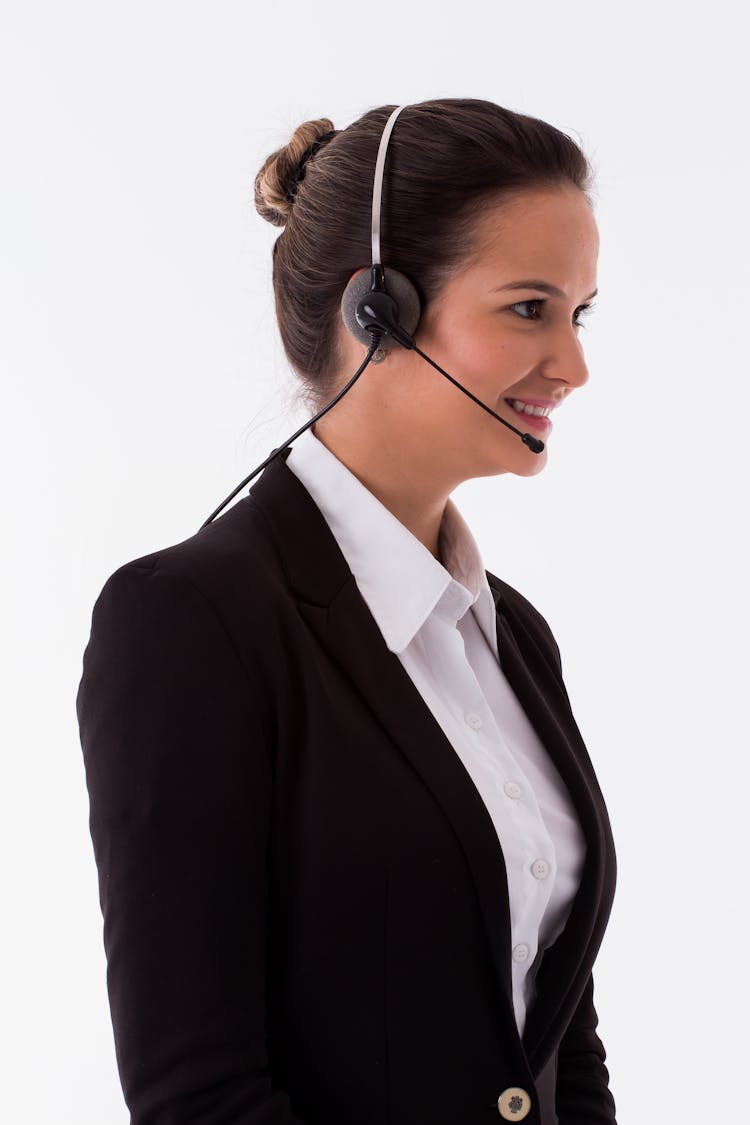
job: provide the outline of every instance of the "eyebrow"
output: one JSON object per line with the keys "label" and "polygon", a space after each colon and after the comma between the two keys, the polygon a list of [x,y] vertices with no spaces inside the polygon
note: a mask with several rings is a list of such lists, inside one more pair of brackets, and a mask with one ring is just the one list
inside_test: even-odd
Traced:
{"label": "eyebrow", "polygon": [[[564,291],[553,285],[542,280],[534,279],[528,279],[511,282],[494,288],[489,292],[496,292],[504,290],[517,289],[539,289],[551,295],[563,298],[567,297]],[[598,288],[597,288],[584,300],[590,300],[598,294]]]}

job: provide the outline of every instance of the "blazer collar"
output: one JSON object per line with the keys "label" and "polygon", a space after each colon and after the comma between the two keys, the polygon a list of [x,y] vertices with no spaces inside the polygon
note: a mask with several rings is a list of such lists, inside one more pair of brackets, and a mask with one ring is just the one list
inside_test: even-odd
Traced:
{"label": "blazer collar", "polygon": [[[292,446],[287,446],[272,460],[249,491],[247,500],[262,510],[300,614],[405,757],[418,772],[455,830],[471,869],[497,977],[504,1020],[515,1027],[511,978],[511,938],[506,869],[503,854],[489,813],[453,747],[412,682],[396,654],[388,648],[336,540],[312,497],[285,462]],[[537,975],[538,999],[528,1010],[522,1045],[534,1073],[541,1069],[569,1021],[593,966],[615,891],[605,879],[605,856],[612,843],[602,799],[564,688],[514,604],[512,588],[486,571],[496,608],[500,666],[568,787],[588,845],[582,880],[564,930],[544,955]]]}

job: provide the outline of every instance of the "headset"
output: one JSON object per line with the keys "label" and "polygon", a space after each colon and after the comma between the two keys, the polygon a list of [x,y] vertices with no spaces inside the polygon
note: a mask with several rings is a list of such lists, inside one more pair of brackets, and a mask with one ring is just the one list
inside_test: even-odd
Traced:
{"label": "headset", "polygon": [[375,168],[372,202],[371,237],[372,259],[370,269],[363,269],[348,281],[341,300],[341,316],[346,327],[359,342],[369,346],[363,362],[349,381],[333,399],[268,456],[249,476],[245,478],[204,522],[199,530],[208,525],[245,486],[295,439],[335,405],[351,388],[370,362],[379,363],[392,347],[401,346],[413,350],[491,415],[518,435],[534,453],[542,453],[545,443],[531,434],[522,432],[483,403],[445,371],[419,348],[413,337],[421,315],[421,302],[415,285],[403,272],[382,266],[380,244],[381,204],[385,163],[389,138],[398,116],[407,106],[401,105],[391,113],[382,132]]}

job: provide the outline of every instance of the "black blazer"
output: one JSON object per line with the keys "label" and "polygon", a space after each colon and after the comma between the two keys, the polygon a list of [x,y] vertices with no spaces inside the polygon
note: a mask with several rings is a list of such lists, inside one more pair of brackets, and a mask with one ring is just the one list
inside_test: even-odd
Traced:
{"label": "black blazer", "polygon": [[500,1111],[498,1097],[513,1086],[531,1098],[526,1125],[613,1125],[616,1113],[593,1001],[592,969],[611,910],[616,880],[615,850],[605,803],[564,687],[558,647],[544,618],[516,589],[487,571],[497,606],[499,661],[570,791],[588,844],[585,868],[567,925],[542,959],[523,1040],[518,1035],[512,1004],[510,919],[504,858],[490,816],[461,761],[394,653],[388,649],[331,531],[309,493],[285,462],[288,446],[265,469],[244,499],[190,538],[122,565],[108,578],[95,603],[77,700],[107,961],[107,983],[120,1079],[133,1125],[478,1125],[516,1118],[523,1098]]}

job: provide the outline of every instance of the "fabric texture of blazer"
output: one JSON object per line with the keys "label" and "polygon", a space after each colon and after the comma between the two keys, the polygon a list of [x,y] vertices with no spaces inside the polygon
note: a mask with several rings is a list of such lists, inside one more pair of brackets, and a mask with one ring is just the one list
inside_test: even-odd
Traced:
{"label": "fabric texture of blazer", "polygon": [[109,577],[95,603],[76,704],[90,805],[90,828],[97,868],[110,1006],[120,1080],[133,1125],[483,1125],[515,1117],[497,1101],[512,1086],[526,1092],[526,1125],[615,1125],[615,1110],[594,1001],[593,965],[610,915],[616,883],[616,856],[606,806],[563,681],[559,650],[547,622],[523,595],[487,570],[496,603],[499,663],[570,791],[588,844],[582,881],[565,928],[541,959],[523,1038],[518,1035],[511,995],[511,934],[504,857],[488,811],[453,747],[383,637],[321,512],[286,462],[288,446],[264,470],[245,498],[190,538],[122,565]]}

